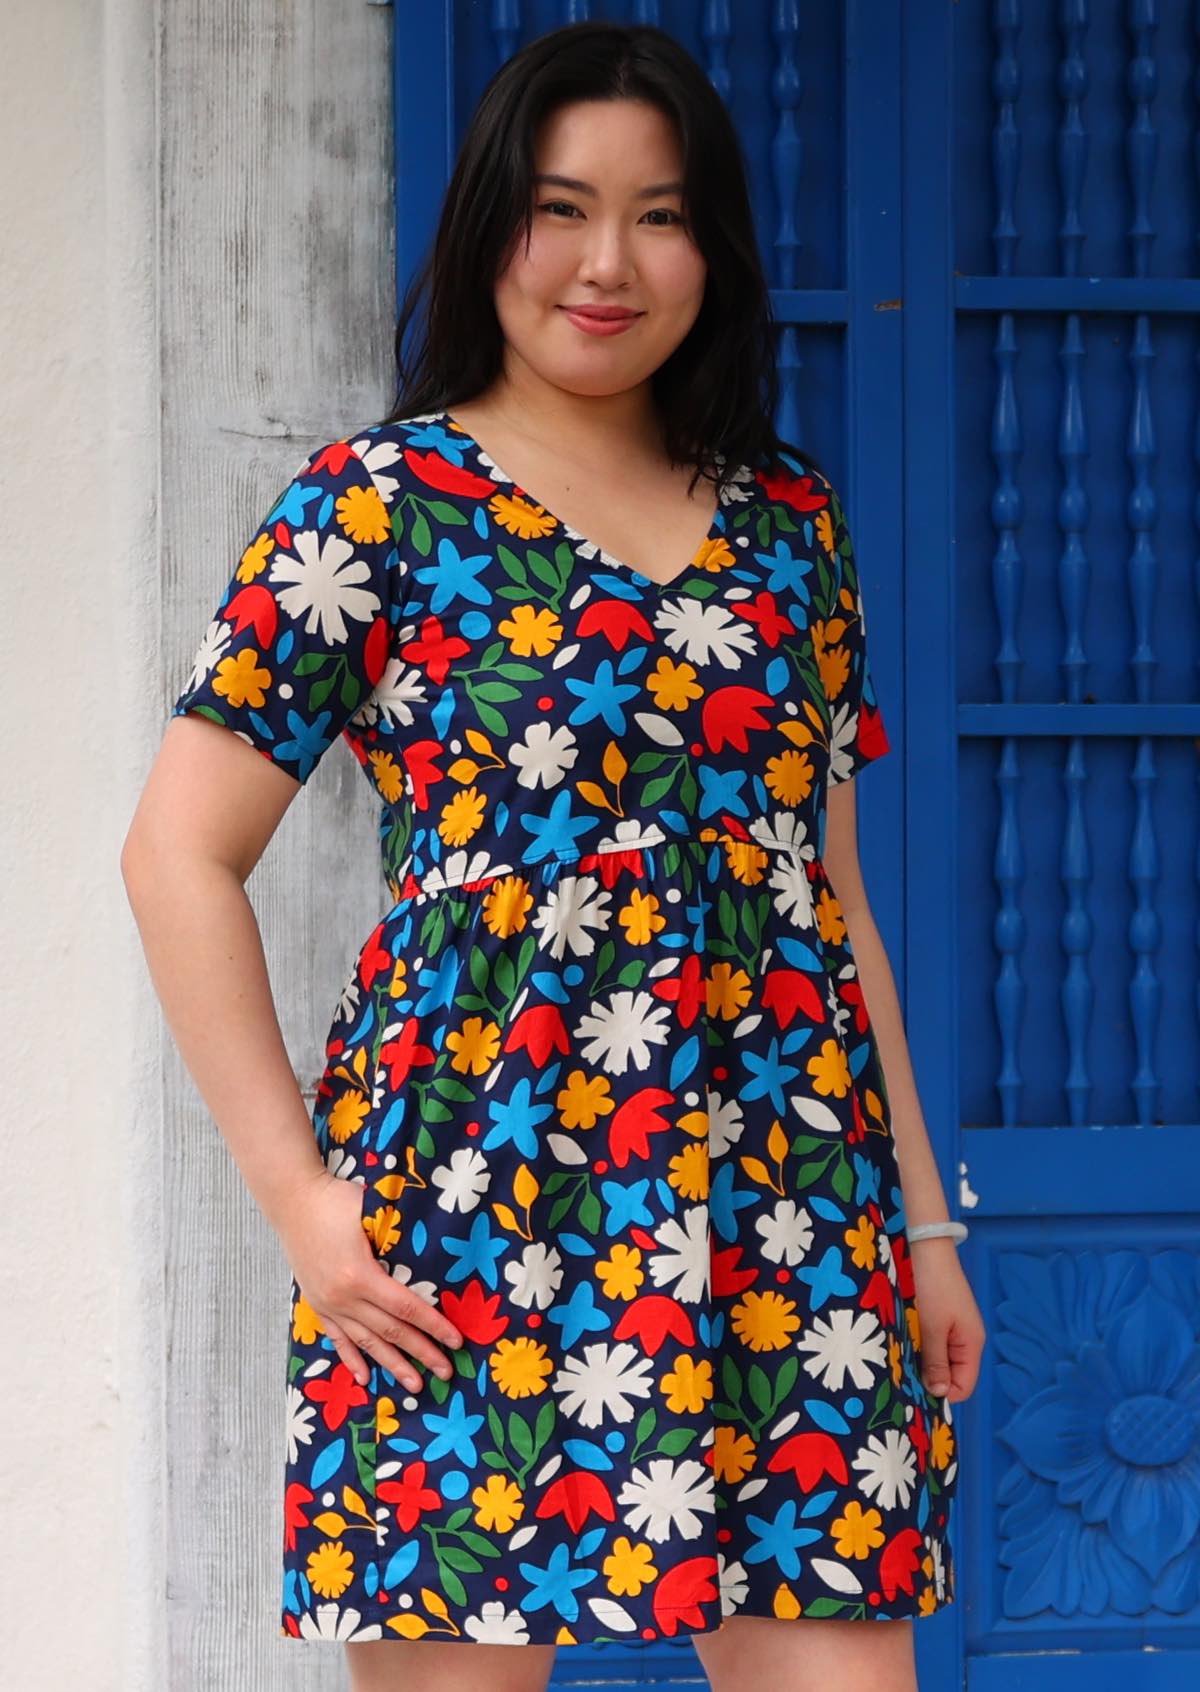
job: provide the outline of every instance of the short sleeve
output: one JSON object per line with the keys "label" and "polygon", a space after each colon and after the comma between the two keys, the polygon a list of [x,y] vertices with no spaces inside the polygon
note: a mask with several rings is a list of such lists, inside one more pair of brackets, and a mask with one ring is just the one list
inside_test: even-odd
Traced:
{"label": "short sleeve", "polygon": [[173,718],[194,711],[231,730],[304,785],[319,761],[374,690],[387,665],[398,560],[388,508],[364,460],[344,441],[328,445],[306,459],[263,517],[242,555],[199,644],[188,680],[170,712]]}
{"label": "short sleeve", "polygon": [[868,763],[892,749],[877,699],[871,671],[863,597],[853,546],[841,501],[835,489],[826,481],[829,499],[822,537],[831,560],[831,584],[825,621],[814,632],[818,663],[831,715],[829,786],[849,779]]}

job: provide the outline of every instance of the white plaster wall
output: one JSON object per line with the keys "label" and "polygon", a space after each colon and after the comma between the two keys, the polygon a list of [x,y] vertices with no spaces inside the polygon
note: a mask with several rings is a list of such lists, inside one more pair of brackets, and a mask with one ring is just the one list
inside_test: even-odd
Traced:
{"label": "white plaster wall", "polygon": [[0,389],[3,616],[0,620],[5,805],[1,806],[6,1104],[0,1123],[5,1226],[0,1261],[4,1384],[0,1394],[0,1492],[7,1550],[5,1684],[24,1687],[160,1687],[161,1606],[150,1600],[159,1575],[161,1293],[156,1295],[158,1051],[130,1035],[153,1012],[117,869],[120,844],[155,731],[157,379],[155,350],[154,7],[70,0],[6,0],[0,61]]}
{"label": "white plaster wall", "polygon": [[[239,1515],[205,1516],[214,1452],[178,1448],[198,1361],[187,1357],[189,1309],[216,1309],[220,1348],[204,1364],[235,1380],[245,1346],[262,1359],[251,1370],[265,1427],[282,1419],[282,1327],[278,1305],[256,1311],[243,1335],[230,1299],[237,1276],[203,1245],[251,1242],[282,1290],[287,1271],[213,1145],[217,1134],[172,1063],[118,868],[121,845],[193,636],[196,607],[165,586],[170,570],[200,572],[195,603],[214,604],[257,498],[316,441],[362,422],[388,395],[391,183],[385,172],[390,14],[353,0],[5,0],[0,75],[0,452],[4,802],[0,808],[5,1079],[0,1148],[5,1222],[0,1257],[0,1499],[5,1541],[4,1684],[30,1692],[71,1685],[92,1692],[341,1684],[341,1663],[273,1640],[278,1448],[258,1434],[262,1488],[232,1494]],[[244,478],[228,509],[188,464],[234,455],[245,438]],[[240,384],[225,366],[246,367],[243,284],[267,307],[270,329]],[[331,231],[327,260],[302,269],[296,229]],[[213,1227],[198,1243],[179,1216],[181,1179]],[[238,246],[246,193],[259,247]],[[292,1027],[316,1026],[308,1003],[288,1010]],[[241,76],[245,109],[263,122],[231,120]],[[356,912],[371,909],[371,887],[348,893]],[[299,418],[298,438],[261,448]],[[205,345],[187,341],[203,305]],[[359,843],[370,847],[372,821],[361,813]],[[236,250],[239,287],[223,285]],[[172,1142],[186,1117],[188,1144]]]}

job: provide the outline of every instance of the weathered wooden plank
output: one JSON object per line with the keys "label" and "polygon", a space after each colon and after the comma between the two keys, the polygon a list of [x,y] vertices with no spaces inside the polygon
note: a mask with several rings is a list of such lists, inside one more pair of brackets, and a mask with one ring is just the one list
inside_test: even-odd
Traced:
{"label": "weathered wooden plank", "polygon": [[[162,395],[163,718],[219,595],[260,516],[311,448],[381,416],[391,406],[394,258],[389,10],[353,0],[181,0],[160,9],[160,336]],[[165,1065],[164,1211],[167,1474],[166,1580],[172,1687],[296,1688],[331,1683],[343,1673],[340,1654],[278,1639],[288,1268],[171,1045]],[[360,943],[387,902],[379,872],[371,795],[346,747],[339,742],[296,802],[251,881],[287,1047],[311,1102],[333,1003]]]}

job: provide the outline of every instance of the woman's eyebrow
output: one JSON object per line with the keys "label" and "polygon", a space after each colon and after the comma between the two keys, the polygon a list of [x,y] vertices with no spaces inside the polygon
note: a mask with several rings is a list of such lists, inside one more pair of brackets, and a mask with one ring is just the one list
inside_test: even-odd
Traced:
{"label": "woman's eyebrow", "polygon": [[[566,188],[595,197],[598,191],[594,186],[581,180],[558,174],[538,173],[533,179],[536,186],[553,185]],[[636,197],[644,199],[669,194],[681,194],[684,186],[683,181],[668,181],[647,186],[637,191]]]}

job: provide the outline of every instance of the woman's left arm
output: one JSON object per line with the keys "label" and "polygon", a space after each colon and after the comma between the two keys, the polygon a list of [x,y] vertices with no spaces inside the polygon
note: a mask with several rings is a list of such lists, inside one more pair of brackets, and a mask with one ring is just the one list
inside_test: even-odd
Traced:
{"label": "woman's left arm", "polygon": [[[900,1004],[890,963],[867,899],[858,858],[854,778],[828,787],[824,864],[842,912],[885,1077],[892,1132],[908,1225],[949,1219],[948,1206],[919,1101]],[[986,1334],[982,1318],[958,1257],[958,1248],[951,1238],[937,1237],[914,1242],[911,1247],[920,1331],[922,1376],[929,1391],[957,1402],[969,1396],[976,1383]]]}

